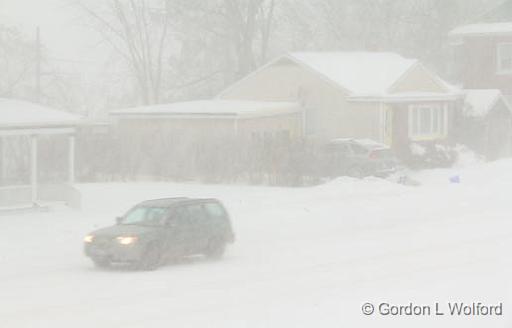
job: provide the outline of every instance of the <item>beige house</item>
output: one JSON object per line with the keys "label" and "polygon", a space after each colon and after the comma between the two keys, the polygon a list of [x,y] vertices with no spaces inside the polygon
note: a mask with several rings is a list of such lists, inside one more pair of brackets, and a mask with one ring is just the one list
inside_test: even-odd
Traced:
{"label": "beige house", "polygon": [[408,149],[410,142],[445,142],[451,133],[455,109],[464,95],[416,60],[408,59],[393,53],[355,52],[316,53],[293,53],[278,58],[237,82],[219,95],[216,99],[133,108],[115,111],[110,114],[117,119],[120,131],[127,129],[132,136],[142,131],[168,139],[174,135],[183,140],[185,135],[196,136],[234,137],[240,140],[274,138],[295,138],[304,137],[321,142],[336,138],[368,138],[385,143],[397,149]]}
{"label": "beige house", "polygon": [[351,52],[295,53],[279,57],[228,88],[214,99],[140,107],[113,111],[111,115],[115,120],[115,134],[119,143],[115,148],[124,164],[122,175],[130,176],[149,174],[153,176],[182,177],[212,176],[217,179],[239,177],[253,180],[255,174],[261,177],[284,177],[292,171],[298,175],[307,176],[312,154],[317,148],[310,145],[340,138],[359,138],[370,139],[390,145],[404,158],[411,154],[411,143],[423,143],[430,146],[447,142],[452,133],[456,106],[462,106],[463,94],[416,61],[391,53]]}
{"label": "beige house", "polygon": [[278,58],[233,85],[217,97],[223,100],[241,100],[282,102],[293,101],[301,105],[303,112],[303,131],[306,137],[322,140],[347,137],[370,138],[399,148],[413,142],[443,141],[447,139],[452,129],[454,110],[463,94],[440,78],[416,60],[407,59],[393,53],[349,52],[335,52],[331,53],[295,53]]}

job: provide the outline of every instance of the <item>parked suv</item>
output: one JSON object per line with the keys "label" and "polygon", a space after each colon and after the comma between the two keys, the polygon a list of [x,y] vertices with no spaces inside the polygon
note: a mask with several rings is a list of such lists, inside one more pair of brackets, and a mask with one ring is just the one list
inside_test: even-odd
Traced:
{"label": "parked suv", "polygon": [[396,172],[400,166],[398,161],[390,148],[386,145],[367,139],[351,139],[336,139],[329,142],[325,147],[321,156],[321,166],[326,174],[331,177],[348,176],[359,178],[369,176],[386,177]]}
{"label": "parked suv", "polygon": [[234,235],[229,216],[225,208],[218,200],[212,199],[169,198],[145,201],[133,207],[124,216],[117,218],[117,224],[113,226],[94,231],[84,238],[84,252],[98,267],[108,267],[113,263],[120,262],[129,263],[138,269],[149,270],[155,269],[166,260],[171,260],[190,255],[203,254],[210,258],[220,258],[224,253],[226,244],[234,242]]}

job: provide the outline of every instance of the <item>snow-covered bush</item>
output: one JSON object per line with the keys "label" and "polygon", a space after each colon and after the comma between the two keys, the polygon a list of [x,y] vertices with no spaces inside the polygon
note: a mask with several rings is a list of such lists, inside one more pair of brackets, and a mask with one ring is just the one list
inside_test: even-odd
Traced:
{"label": "snow-covered bush", "polygon": [[412,143],[409,148],[409,153],[403,159],[404,163],[414,169],[436,168],[441,167],[451,167],[457,159],[457,153],[454,147],[438,143],[425,143],[421,144],[417,143]]}
{"label": "snow-covered bush", "polygon": [[455,145],[455,150],[457,157],[457,159],[454,165],[455,166],[460,168],[470,166],[476,164],[485,163],[485,157],[478,154],[467,146],[461,144]]}

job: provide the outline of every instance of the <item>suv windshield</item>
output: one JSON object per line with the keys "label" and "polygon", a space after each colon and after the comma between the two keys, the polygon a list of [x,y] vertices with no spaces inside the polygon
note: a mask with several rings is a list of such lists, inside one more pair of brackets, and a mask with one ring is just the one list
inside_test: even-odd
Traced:
{"label": "suv windshield", "polygon": [[157,207],[138,206],[129,211],[123,218],[119,224],[126,225],[148,225],[152,226],[161,225],[163,221],[167,208]]}

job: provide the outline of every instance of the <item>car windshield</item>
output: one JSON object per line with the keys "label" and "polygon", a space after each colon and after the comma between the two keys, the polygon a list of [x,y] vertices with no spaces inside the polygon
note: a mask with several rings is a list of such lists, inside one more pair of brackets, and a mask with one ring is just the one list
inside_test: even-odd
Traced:
{"label": "car windshield", "polygon": [[120,224],[125,225],[148,225],[152,226],[161,225],[162,223],[167,209],[160,207],[137,206],[128,212],[122,219]]}

